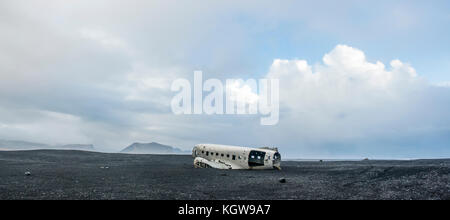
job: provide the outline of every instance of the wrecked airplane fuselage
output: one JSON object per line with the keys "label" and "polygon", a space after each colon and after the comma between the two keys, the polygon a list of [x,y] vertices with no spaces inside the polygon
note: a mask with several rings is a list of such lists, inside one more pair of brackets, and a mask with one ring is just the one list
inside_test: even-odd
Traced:
{"label": "wrecked airplane fuselage", "polygon": [[281,169],[280,165],[281,161],[281,156],[276,148],[253,148],[234,146],[210,144],[198,144],[193,148],[192,155],[194,159],[194,167],[199,168],[233,169]]}

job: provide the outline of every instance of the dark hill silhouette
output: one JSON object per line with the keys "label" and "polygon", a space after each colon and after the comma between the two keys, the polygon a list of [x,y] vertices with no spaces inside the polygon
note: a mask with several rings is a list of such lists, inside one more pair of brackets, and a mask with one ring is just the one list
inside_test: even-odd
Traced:
{"label": "dark hill silhouette", "polygon": [[56,145],[51,145],[40,143],[29,142],[25,141],[11,140],[0,140],[0,150],[28,150],[49,149],[54,149],[73,150],[77,150],[94,151],[95,149],[93,145],[91,144],[78,144]]}

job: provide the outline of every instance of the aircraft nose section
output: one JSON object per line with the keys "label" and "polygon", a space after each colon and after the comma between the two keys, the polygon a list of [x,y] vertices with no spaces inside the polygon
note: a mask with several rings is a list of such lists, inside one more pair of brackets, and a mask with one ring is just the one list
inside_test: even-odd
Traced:
{"label": "aircraft nose section", "polygon": [[276,169],[281,170],[281,156],[277,151],[274,155],[273,159],[272,163],[273,161],[273,168]]}

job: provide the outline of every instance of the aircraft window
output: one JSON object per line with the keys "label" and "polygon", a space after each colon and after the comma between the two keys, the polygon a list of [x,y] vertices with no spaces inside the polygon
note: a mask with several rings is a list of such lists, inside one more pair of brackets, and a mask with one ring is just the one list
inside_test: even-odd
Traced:
{"label": "aircraft window", "polygon": [[219,156],[219,153],[216,153],[216,156]]}
{"label": "aircraft window", "polygon": [[248,162],[250,167],[257,166],[264,166],[264,158],[266,153],[261,151],[255,151],[251,150],[249,154],[249,158]]}
{"label": "aircraft window", "polygon": [[202,151],[202,154],[204,154],[204,151]]}
{"label": "aircraft window", "polygon": [[221,154],[221,157],[224,157],[224,154]]}
{"label": "aircraft window", "polygon": [[274,160],[280,160],[281,159],[281,155],[277,152],[276,152],[273,157]]}
{"label": "aircraft window", "polygon": [[228,159],[230,156],[228,153],[227,155]]}
{"label": "aircraft window", "polygon": [[206,156],[209,156],[209,152],[207,150],[206,152]]}
{"label": "aircraft window", "polygon": [[234,155],[232,155],[232,160],[235,160],[236,158],[236,156]]}

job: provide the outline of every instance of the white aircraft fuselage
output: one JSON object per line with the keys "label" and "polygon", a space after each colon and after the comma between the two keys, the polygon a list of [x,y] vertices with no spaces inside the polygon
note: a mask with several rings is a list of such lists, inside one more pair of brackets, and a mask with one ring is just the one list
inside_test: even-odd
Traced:
{"label": "white aircraft fuselage", "polygon": [[234,146],[211,144],[198,144],[193,148],[192,155],[194,158],[194,167],[199,168],[235,169],[281,169],[280,165],[281,161],[281,156],[276,148],[254,148]]}

